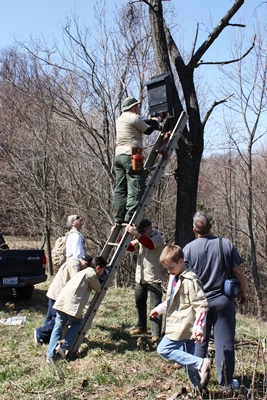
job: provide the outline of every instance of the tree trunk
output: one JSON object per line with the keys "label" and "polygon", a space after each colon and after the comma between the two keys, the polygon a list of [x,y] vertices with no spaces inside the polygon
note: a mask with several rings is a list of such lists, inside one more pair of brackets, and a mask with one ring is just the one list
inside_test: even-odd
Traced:
{"label": "tree trunk", "polygon": [[[190,61],[186,64],[164,20],[161,0],[144,1],[149,7],[149,13],[154,54],[158,73],[170,72],[172,79],[172,89],[174,112],[174,118],[167,121],[169,125],[166,127],[171,129],[174,125],[183,109],[185,109],[189,117],[189,128],[185,128],[183,135],[178,144],[177,154],[178,164],[176,172],[177,190],[176,221],[176,227],[175,242],[182,247],[194,238],[192,227],[192,219],[197,207],[197,201],[198,179],[204,144],[204,127],[214,107],[220,103],[215,103],[207,113],[202,122],[194,82],[194,70],[200,66],[202,57],[224,29],[228,26],[230,20],[240,8],[245,0],[236,0],[231,8],[198,49],[192,53]],[[174,65],[182,88],[181,95],[178,87],[175,83],[170,65]]]}

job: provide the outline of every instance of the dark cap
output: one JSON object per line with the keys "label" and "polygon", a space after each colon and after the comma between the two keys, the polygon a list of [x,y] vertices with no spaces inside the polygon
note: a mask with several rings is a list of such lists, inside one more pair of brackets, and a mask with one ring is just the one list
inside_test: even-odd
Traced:
{"label": "dark cap", "polygon": [[85,256],[81,258],[88,263],[88,265],[89,267],[92,261],[93,257],[92,257],[88,255]]}
{"label": "dark cap", "polygon": [[102,268],[108,265],[108,262],[101,256],[97,256],[93,257],[91,264],[91,267],[95,269],[98,265]]}
{"label": "dark cap", "polygon": [[147,228],[152,225],[150,221],[147,219],[143,219],[139,224],[137,228],[138,233],[142,234],[145,233],[146,229]]}

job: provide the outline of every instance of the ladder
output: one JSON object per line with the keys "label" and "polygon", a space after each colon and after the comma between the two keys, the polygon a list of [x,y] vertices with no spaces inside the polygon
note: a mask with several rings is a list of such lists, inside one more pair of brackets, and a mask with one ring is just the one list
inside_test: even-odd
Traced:
{"label": "ladder", "polygon": [[[138,225],[142,220],[145,208],[149,204],[158,184],[164,173],[165,169],[186,125],[188,115],[183,110],[173,130],[168,137],[161,133],[158,137],[146,162],[144,168],[148,174],[153,169],[153,173],[146,186],[145,191],[131,220],[130,224]],[[118,244],[118,238],[123,225],[115,225],[108,238],[101,253],[102,257],[107,260],[113,250],[113,255],[109,264],[110,270],[109,274],[102,284],[102,288],[100,293],[95,293],[84,316],[80,329],[68,352],[68,357],[77,352],[86,334],[90,327],[98,309],[112,282],[119,266],[126,252],[132,237],[128,232],[124,232]],[[158,154],[162,154],[156,164],[157,165],[153,165],[158,157]]]}

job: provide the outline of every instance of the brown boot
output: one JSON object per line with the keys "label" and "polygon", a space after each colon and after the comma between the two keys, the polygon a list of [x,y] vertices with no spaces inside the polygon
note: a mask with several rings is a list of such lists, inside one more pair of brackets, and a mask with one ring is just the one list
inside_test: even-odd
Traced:
{"label": "brown boot", "polygon": [[129,335],[137,335],[146,333],[146,329],[142,328],[134,328],[132,329],[131,329],[129,333],[131,334]]}

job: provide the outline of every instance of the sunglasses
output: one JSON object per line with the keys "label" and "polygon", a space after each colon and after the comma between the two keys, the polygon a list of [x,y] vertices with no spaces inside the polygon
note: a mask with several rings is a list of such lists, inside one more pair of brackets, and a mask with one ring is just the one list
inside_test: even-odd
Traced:
{"label": "sunglasses", "polygon": [[72,219],[72,222],[77,221],[75,220],[80,220],[82,218],[80,216],[76,216],[76,217]]}

